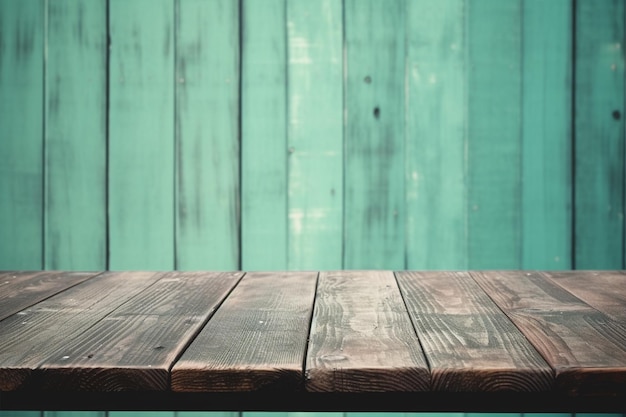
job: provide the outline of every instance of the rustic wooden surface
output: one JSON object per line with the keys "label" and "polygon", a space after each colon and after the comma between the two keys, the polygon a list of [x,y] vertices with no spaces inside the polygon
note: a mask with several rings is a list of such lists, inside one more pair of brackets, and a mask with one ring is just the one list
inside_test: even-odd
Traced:
{"label": "rustic wooden surface", "polygon": [[483,391],[502,390],[525,391],[544,391],[551,388],[551,369],[516,328],[471,278],[468,273],[458,272],[399,272],[398,277],[407,305],[431,368],[433,390],[458,391]]}
{"label": "rustic wooden surface", "polygon": [[[601,311],[615,320],[623,322],[626,322],[626,274],[621,271],[560,271],[556,272],[543,272],[542,274],[548,277],[562,287],[591,306]],[[593,281],[593,285],[589,285],[590,277]]]}
{"label": "rustic wooden surface", "polygon": [[201,329],[206,321],[242,276],[242,273],[167,273],[161,274],[159,280],[113,311],[84,332],[66,343],[39,365],[41,372],[40,378],[43,389],[60,390],[104,390],[108,391],[131,390],[137,391],[154,390],[167,390],[169,383],[169,370],[176,359]]}
{"label": "rustic wooden surface", "polygon": [[0,408],[75,407],[104,409],[113,402],[128,409],[160,407],[186,409],[281,409],[287,405],[320,411],[333,409],[422,410],[457,411],[463,406],[483,412],[496,403],[505,404],[498,410],[573,411],[626,411],[626,327],[624,323],[626,276],[623,271],[544,272],[540,271],[349,271],[314,272],[190,272],[122,271],[118,272],[0,271],[2,293],[0,307]]}
{"label": "rustic wooden surface", "polygon": [[611,395],[624,394],[626,390],[626,327],[623,322],[613,320],[567,291],[536,273],[502,272],[483,272],[472,274],[488,294],[509,317],[553,368],[555,375],[555,389],[563,391],[572,396],[583,395]]}
{"label": "rustic wooden surface", "polygon": [[419,340],[414,332],[392,272],[366,271],[343,271],[320,274],[306,366],[306,388],[311,391],[343,392],[408,391],[420,391],[429,389],[430,377],[427,364],[419,346]]}
{"label": "rustic wooden surface", "polygon": [[27,308],[49,297],[85,280],[94,275],[94,273],[68,272],[53,271],[23,272],[15,271],[0,274],[0,320]]}
{"label": "rustic wooden surface", "polygon": [[172,389],[176,391],[250,391],[281,386],[288,391],[296,389],[303,378],[302,367],[315,291],[316,273],[258,273],[249,273],[243,282],[231,294],[216,314],[215,320],[211,320],[186,351],[172,370]]}

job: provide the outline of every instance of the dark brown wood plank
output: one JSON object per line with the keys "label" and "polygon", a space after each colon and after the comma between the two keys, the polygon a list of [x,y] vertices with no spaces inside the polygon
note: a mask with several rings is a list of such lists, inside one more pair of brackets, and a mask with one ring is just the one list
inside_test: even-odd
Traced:
{"label": "dark brown wood plank", "polygon": [[396,391],[400,392],[429,390],[430,384],[430,373],[392,271],[339,271],[320,273],[306,364],[306,386],[307,391],[332,392],[375,392]]}
{"label": "dark brown wood plank", "polygon": [[525,392],[550,390],[553,381],[550,368],[519,331],[471,278],[467,272],[407,272],[396,272],[401,290],[431,368],[433,390],[463,392],[508,391]]}
{"label": "dark brown wood plank", "polygon": [[95,277],[7,318],[0,322],[0,391],[8,391],[15,390],[26,385],[34,369],[44,360],[99,321],[112,311],[129,300],[159,279],[162,275],[152,272],[108,272]]}
{"label": "dark brown wood plank", "polygon": [[626,274],[622,271],[546,271],[541,273],[565,289],[591,306],[597,309],[613,319],[626,324]]}
{"label": "dark brown wood plank", "polygon": [[91,272],[36,271],[7,271],[0,274],[0,320],[18,312],[62,291],[86,280],[98,274]]}
{"label": "dark brown wood plank", "polygon": [[292,392],[302,387],[304,358],[314,300],[317,272],[254,272],[247,274],[233,291],[194,341],[174,366],[172,372],[172,390],[179,391],[252,391],[279,388]]}
{"label": "dark brown wood plank", "polygon": [[[556,377],[555,388],[559,391],[571,396],[604,395],[626,395],[626,327],[624,323],[612,319],[589,305],[537,272],[503,271],[486,271],[484,272],[472,272],[472,276],[516,325],[542,355],[554,370]],[[594,281],[590,278],[588,285],[594,287]]]}
{"label": "dark brown wood plank", "polygon": [[169,390],[169,370],[173,363],[240,279],[243,273],[194,272],[172,272],[163,274],[158,281],[121,306],[83,333],[70,341],[41,364],[36,373],[44,390],[111,391],[131,390],[136,391]]}

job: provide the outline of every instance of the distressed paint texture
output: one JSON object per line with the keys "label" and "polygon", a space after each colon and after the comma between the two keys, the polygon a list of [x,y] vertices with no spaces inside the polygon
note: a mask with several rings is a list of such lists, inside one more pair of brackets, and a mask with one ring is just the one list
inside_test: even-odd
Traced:
{"label": "distressed paint texture", "polygon": [[407,38],[406,89],[406,162],[407,244],[406,267],[410,269],[466,269],[468,264],[467,248],[466,183],[466,113],[467,89],[465,81],[466,61],[465,21],[464,17],[465,7],[463,0],[448,0],[437,2],[426,0],[407,0],[406,27]]}
{"label": "distressed paint texture", "polygon": [[242,135],[242,215],[241,222],[242,232],[241,245],[242,269],[287,269],[287,164],[286,87],[286,41],[285,0],[269,0],[265,1],[243,0],[242,71],[241,123]]}
{"label": "distressed paint texture", "polygon": [[523,50],[522,167],[522,204],[520,208],[522,215],[522,267],[538,269],[570,269],[572,265],[572,121],[572,2],[568,0],[525,0],[523,4]]}
{"label": "distressed paint texture", "polygon": [[468,68],[467,77],[468,87],[467,176],[468,192],[468,267],[472,269],[517,268],[521,267],[521,162],[521,69],[522,43],[521,0],[474,0],[467,3]]}
{"label": "distressed paint texture", "polygon": [[289,218],[288,237],[288,257],[287,268],[292,269],[341,269],[342,265],[343,201],[343,99],[342,94],[343,70],[342,39],[342,0],[325,0],[312,2],[308,0],[287,0],[288,51],[288,214]]}
{"label": "distressed paint texture", "polygon": [[405,0],[394,0],[383,3],[375,0],[345,0],[346,79],[345,83],[346,129],[345,143],[344,268],[349,269],[363,268],[376,269],[404,268],[405,254],[404,153],[404,52],[405,48],[404,23]]}
{"label": "distressed paint texture", "polygon": [[106,0],[56,0],[48,2],[46,79],[45,170],[45,269],[101,270],[106,268],[106,54],[107,43]]}
{"label": "distressed paint texture", "polygon": [[176,40],[176,220],[176,269],[204,269],[233,270],[239,268],[239,150],[239,12],[238,3],[228,0],[211,1],[197,0],[177,1]]}
{"label": "distressed paint texture", "polygon": [[624,112],[625,88],[624,55],[624,24],[626,20],[624,2],[619,0],[602,0],[598,1],[580,0],[576,2],[575,119],[575,265],[577,269],[613,268],[620,269],[624,267]]}
{"label": "distressed paint texture", "polygon": [[174,65],[173,31],[174,27],[173,0],[110,0],[111,43],[109,133],[109,198],[110,268],[115,270],[134,269],[172,269],[174,264]]}
{"label": "distressed paint texture", "polygon": [[43,1],[2,0],[0,4],[0,156],[1,160],[0,167],[0,269],[39,269],[43,267],[42,253],[43,249],[43,110],[43,55],[45,11]]}
{"label": "distressed paint texture", "polygon": [[329,269],[623,268],[626,248],[624,229],[624,2],[617,0],[386,0],[241,0],[1,0],[0,5],[0,268],[9,269]]}

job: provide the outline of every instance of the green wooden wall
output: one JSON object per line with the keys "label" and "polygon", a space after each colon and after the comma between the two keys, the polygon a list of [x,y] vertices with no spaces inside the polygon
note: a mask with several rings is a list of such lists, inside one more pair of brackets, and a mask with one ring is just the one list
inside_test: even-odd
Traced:
{"label": "green wooden wall", "polygon": [[625,1],[619,0],[0,0],[0,269],[326,269],[625,268],[624,31]]}
{"label": "green wooden wall", "polygon": [[[0,0],[0,269],[69,269],[73,270],[128,269],[469,269],[522,268],[545,269],[623,269],[625,260],[625,2],[619,0]],[[138,413],[46,413],[66,417],[131,417]],[[186,415],[232,417],[231,413],[177,413]],[[269,417],[294,417],[303,413],[274,413]],[[173,417],[176,413],[148,413]]]}
{"label": "green wooden wall", "polygon": [[624,169],[624,0],[0,0],[0,269],[326,269],[625,268]]}

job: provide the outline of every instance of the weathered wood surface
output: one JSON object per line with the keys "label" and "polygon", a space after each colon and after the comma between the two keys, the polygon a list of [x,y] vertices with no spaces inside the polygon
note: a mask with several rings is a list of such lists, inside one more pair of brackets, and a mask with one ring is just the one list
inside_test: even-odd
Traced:
{"label": "weathered wood surface", "polygon": [[429,389],[430,381],[428,366],[419,346],[419,341],[414,332],[392,272],[388,271],[342,271],[321,273],[319,279],[314,317],[312,323],[306,370],[306,388],[311,391],[338,392],[420,391]]}
{"label": "weathered wood surface", "polygon": [[143,290],[158,279],[158,274],[152,273],[105,273],[96,280],[89,280],[55,296],[0,321],[0,391],[8,391],[17,389],[23,386],[31,376],[33,370],[46,358],[91,327],[121,305]]}
{"label": "weathered wood surface", "polygon": [[303,375],[302,369],[315,290],[317,273],[307,272],[296,272],[276,273],[257,272],[248,274],[243,281],[231,294],[216,314],[185,352],[172,371],[172,389],[176,391],[252,391],[267,388],[294,390],[301,384]]}
{"label": "weathered wood surface", "polygon": [[123,390],[143,391],[150,390],[167,390],[169,386],[169,369],[177,358],[200,330],[219,304],[236,284],[243,273],[216,273],[186,272],[161,274],[158,281],[149,286],[81,334],[66,343],[41,363],[39,379],[43,389],[60,390],[118,391]]}
{"label": "weathered wood surface", "polygon": [[554,283],[533,272],[490,271],[471,274],[488,294],[509,317],[553,368],[555,375],[555,389],[572,396],[589,395],[624,395],[626,391],[626,327],[623,322],[614,320],[592,307]]}
{"label": "weathered wood surface", "polygon": [[[615,320],[626,323],[626,274],[621,271],[553,271],[541,273],[591,306],[601,311]],[[591,280],[594,285],[589,285]]]}
{"label": "weathered wood surface", "polygon": [[249,409],[246,400],[264,409],[304,403],[307,410],[330,410],[326,395],[348,410],[374,406],[378,410],[457,411],[462,403],[481,411],[498,401],[516,410],[557,411],[626,411],[626,274],[622,271],[399,271],[352,271],[326,272],[188,272],[128,271],[122,272],[0,271],[0,406],[34,408],[33,397],[66,407],[79,397],[88,408],[99,409],[122,398],[127,409],[173,404],[182,409]]}
{"label": "weathered wood surface", "polygon": [[467,272],[399,272],[398,277],[409,311],[431,368],[433,390],[458,391],[545,391],[551,388],[551,369],[516,328],[480,288],[471,279]]}
{"label": "weathered wood surface", "polygon": [[94,273],[78,272],[44,271],[35,272],[31,271],[21,272],[19,271],[0,273],[0,320],[10,316],[64,290],[81,282],[97,274]]}

